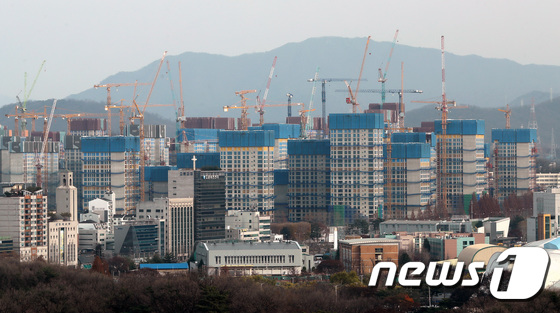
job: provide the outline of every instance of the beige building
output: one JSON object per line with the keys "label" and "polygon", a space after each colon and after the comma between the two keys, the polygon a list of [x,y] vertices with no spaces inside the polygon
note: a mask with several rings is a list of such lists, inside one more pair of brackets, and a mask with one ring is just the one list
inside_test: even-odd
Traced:
{"label": "beige building", "polygon": [[78,221],[78,215],[77,188],[73,185],[74,183],[73,172],[67,170],[63,170],[59,172],[59,176],[60,180],[59,185],[56,190],[56,212],[59,214],[68,214],[68,219],[72,221]]}
{"label": "beige building", "polygon": [[180,261],[186,261],[189,257],[194,248],[194,205],[193,198],[156,198],[152,201],[139,203],[137,216],[139,220],[152,219],[163,219],[165,222],[165,253],[171,253]]}
{"label": "beige building", "polygon": [[254,211],[230,210],[225,217],[226,239],[233,239],[247,241],[270,241],[271,237],[270,229],[271,217],[260,212]]}
{"label": "beige building", "polygon": [[42,189],[32,192],[23,189],[23,184],[17,184],[11,187],[4,188],[4,197],[0,197],[0,236],[5,237],[9,237],[13,240],[14,252],[19,253],[20,261],[31,261],[41,257],[46,260],[48,259],[47,242],[47,198]]}
{"label": "beige building", "polygon": [[536,173],[536,182],[537,186],[543,189],[553,188],[557,188],[560,184],[560,173]]}
{"label": "beige building", "polygon": [[60,220],[56,221],[48,222],[48,259],[49,263],[67,266],[72,266],[77,267],[78,263],[78,221],[67,221]]}

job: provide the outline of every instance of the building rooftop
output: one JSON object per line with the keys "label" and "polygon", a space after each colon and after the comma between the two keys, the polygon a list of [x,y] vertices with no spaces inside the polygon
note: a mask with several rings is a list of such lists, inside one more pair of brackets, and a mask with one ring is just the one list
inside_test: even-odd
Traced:
{"label": "building rooftop", "polygon": [[302,250],[298,242],[292,241],[286,241],[282,242],[252,242],[218,243],[200,243],[199,246],[203,246],[206,250],[220,251],[229,250],[227,251],[244,250],[290,250],[295,249]]}
{"label": "building rooftop", "polygon": [[153,263],[149,264],[140,264],[140,269],[149,268],[147,269],[164,270],[178,270],[189,269],[189,267],[188,263]]}
{"label": "building rooftop", "polygon": [[385,244],[396,243],[400,243],[400,241],[395,239],[383,238],[364,238],[362,239],[357,239],[341,240],[340,239],[339,244],[347,244],[351,245],[362,244]]}

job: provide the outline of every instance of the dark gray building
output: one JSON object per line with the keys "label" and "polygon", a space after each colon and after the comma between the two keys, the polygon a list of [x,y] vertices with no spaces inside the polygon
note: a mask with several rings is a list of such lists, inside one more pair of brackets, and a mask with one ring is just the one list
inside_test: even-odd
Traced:
{"label": "dark gray building", "polygon": [[219,170],[205,171],[196,170],[194,177],[194,203],[195,225],[195,241],[201,241],[225,239],[225,217],[226,213],[225,202],[225,173]]}

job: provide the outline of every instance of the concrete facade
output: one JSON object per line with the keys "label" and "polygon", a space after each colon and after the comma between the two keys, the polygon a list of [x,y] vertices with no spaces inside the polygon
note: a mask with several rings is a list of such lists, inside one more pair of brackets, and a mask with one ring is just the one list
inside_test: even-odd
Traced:
{"label": "concrete facade", "polygon": [[257,243],[250,242],[238,243],[199,243],[196,248],[196,260],[198,264],[203,264],[201,269],[211,275],[224,275],[237,276],[260,275],[282,275],[297,274],[301,273],[302,265],[302,250],[298,242],[279,242]]}
{"label": "concrete facade", "polygon": [[344,219],[346,223],[350,223],[359,218],[376,219],[379,215],[379,210],[383,205],[383,126],[383,115],[375,113],[361,113],[357,114],[329,114],[331,173],[330,171],[331,203],[333,207],[339,207],[344,213]]}
{"label": "concrete facade", "polygon": [[[537,153],[536,146],[536,130],[530,129],[492,129],[493,155],[493,163],[494,195],[501,202],[506,198],[512,194],[521,195],[529,191],[533,191],[536,186],[536,157]],[[528,136],[520,136],[525,132]]]}
{"label": "concrete facade", "polygon": [[257,211],[245,211],[229,210],[225,219],[226,239],[234,239],[250,241],[270,241],[271,237],[270,226],[271,220],[270,216],[264,215]]}
{"label": "concrete facade", "polygon": [[325,224],[330,224],[328,211],[330,204],[330,145],[328,140],[291,140],[288,145],[289,162],[288,207],[288,219],[290,222],[309,221],[319,221]]}
{"label": "concrete facade", "polygon": [[193,198],[157,198],[152,201],[140,203],[138,207],[138,211],[137,216],[139,220],[152,219],[161,219],[165,221],[165,253],[171,253],[180,261],[187,261],[194,247],[194,203]]}
{"label": "concrete facade", "polygon": [[78,221],[78,205],[77,188],[73,186],[74,180],[73,173],[66,170],[62,170],[59,174],[60,180],[59,185],[56,190],[56,212],[59,214],[65,213],[69,215],[69,221]]}
{"label": "concrete facade", "polygon": [[78,221],[67,221],[60,220],[56,221],[48,222],[48,247],[49,245],[48,254],[48,262],[59,265],[77,267],[78,265]]}
{"label": "concrete facade", "polygon": [[274,132],[270,130],[256,130],[252,131],[221,131],[219,135],[220,155],[220,168],[225,172],[226,188],[226,210],[252,210],[256,209],[268,215],[273,215],[274,195]]}
{"label": "concrete facade", "polygon": [[11,196],[0,197],[0,237],[9,237],[13,240],[14,252],[19,253],[20,261],[32,261],[40,257],[47,261],[48,257],[47,201],[47,199],[42,190],[31,192],[21,189],[21,185],[15,187]]}

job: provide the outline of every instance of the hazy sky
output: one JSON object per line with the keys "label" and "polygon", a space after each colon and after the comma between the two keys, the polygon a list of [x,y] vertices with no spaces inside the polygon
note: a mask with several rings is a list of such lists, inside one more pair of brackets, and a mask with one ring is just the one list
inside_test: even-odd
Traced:
{"label": "hazy sky", "polygon": [[560,65],[560,34],[558,27],[559,1],[553,0],[528,1],[524,0],[504,0],[436,1],[424,0],[390,1],[358,0],[352,1],[310,0],[282,0],[238,1],[216,0],[182,1],[156,0],[38,1],[2,0],[0,4],[0,95],[14,99],[24,86],[24,73],[28,71],[28,86],[30,86],[43,59],[47,61],[30,98],[35,99],[62,98],[89,88],[108,76],[121,71],[134,71],[160,58],[165,49],[173,56],[187,51],[212,53],[232,56],[246,53],[268,51],[290,42],[299,42],[308,38],[325,36],[364,37],[371,35],[374,41],[392,41],[395,30],[399,28],[399,43],[411,46],[439,48],[441,34],[446,36],[446,50],[459,55],[475,54],[486,57],[505,58],[524,64]]}

